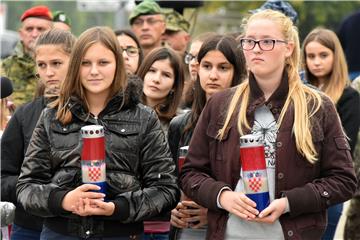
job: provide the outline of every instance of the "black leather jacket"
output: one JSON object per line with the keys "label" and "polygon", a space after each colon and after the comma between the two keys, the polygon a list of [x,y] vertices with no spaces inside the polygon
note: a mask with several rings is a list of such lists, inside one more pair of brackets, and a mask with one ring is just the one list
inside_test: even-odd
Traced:
{"label": "black leather jacket", "polygon": [[[158,214],[164,211],[168,211],[175,207],[180,195],[175,172],[175,167],[165,135],[161,129],[160,124],[155,112],[150,108],[138,103],[138,95],[129,86],[125,95],[119,94],[111,99],[107,106],[99,115],[98,119],[89,116],[79,101],[73,97],[68,105],[73,115],[72,122],[64,127],[55,117],[56,112],[53,108],[44,110],[36,127],[26,154],[17,186],[17,194],[19,203],[23,205],[24,209],[35,215],[46,217],[45,226],[57,232],[82,238],[125,236],[141,233],[143,229],[142,221]],[[80,217],[64,210],[61,206],[62,200],[67,193],[81,184],[81,170],[80,163],[82,143],[79,130],[84,125],[99,124],[105,127],[106,148],[107,199],[115,203],[115,210],[113,215],[109,217],[102,216]],[[123,101],[124,105],[119,109]]]}
{"label": "black leather jacket", "polygon": [[34,129],[43,109],[46,107],[47,100],[43,97],[39,97],[33,101],[19,107],[11,118],[1,138],[1,201],[9,201],[16,205],[15,216],[14,223],[24,228],[38,231],[42,231],[43,220],[42,218],[28,213],[23,209],[21,205],[17,204],[16,193],[16,186],[25,154]]}
{"label": "black leather jacket", "polygon": [[187,146],[190,144],[191,136],[192,138],[193,129],[190,129],[184,133],[184,131],[187,125],[191,118],[191,111],[188,111],[184,113],[173,118],[169,124],[168,137],[169,144],[172,155],[177,167],[178,161],[178,156],[179,148],[183,146]]}

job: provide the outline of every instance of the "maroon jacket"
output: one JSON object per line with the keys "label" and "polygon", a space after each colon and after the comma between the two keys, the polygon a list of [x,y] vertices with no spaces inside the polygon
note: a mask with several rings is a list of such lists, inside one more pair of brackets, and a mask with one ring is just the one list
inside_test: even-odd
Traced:
{"label": "maroon jacket", "polygon": [[[286,239],[320,239],[326,227],[326,209],[330,206],[350,199],[355,191],[357,182],[354,172],[349,145],[345,137],[335,108],[328,97],[322,96],[322,106],[312,119],[312,137],[320,159],[314,164],[309,163],[296,149],[295,139],[292,130],[294,119],[294,109],[292,105],[288,108],[277,136],[275,198],[279,198],[284,194],[288,197],[290,212],[282,215],[280,221]],[[188,156],[182,170],[180,179],[182,188],[186,195],[203,206],[208,208],[208,227],[207,240],[224,239],[228,212],[217,207],[217,196],[221,188],[227,186],[234,190],[239,179],[240,168],[239,143],[239,134],[237,128],[237,117],[233,118],[223,140],[219,142],[216,138],[219,130],[222,126],[229,102],[235,91],[235,87],[212,96],[203,111],[195,130],[191,141]],[[266,104],[277,120],[288,92],[288,79],[285,73],[281,84],[272,96],[266,101],[254,78],[250,75],[250,100],[247,112],[247,116],[251,127],[253,123],[254,113],[257,107]]]}

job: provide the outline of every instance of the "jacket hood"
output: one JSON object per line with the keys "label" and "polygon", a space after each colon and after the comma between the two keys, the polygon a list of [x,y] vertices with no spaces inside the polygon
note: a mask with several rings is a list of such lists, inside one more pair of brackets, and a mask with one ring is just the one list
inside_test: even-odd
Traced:
{"label": "jacket hood", "polygon": [[124,106],[130,105],[129,107],[135,106],[136,104],[140,103],[141,95],[142,97],[143,87],[143,82],[141,78],[136,75],[131,75],[129,76],[128,77],[128,83],[125,92],[125,99]]}

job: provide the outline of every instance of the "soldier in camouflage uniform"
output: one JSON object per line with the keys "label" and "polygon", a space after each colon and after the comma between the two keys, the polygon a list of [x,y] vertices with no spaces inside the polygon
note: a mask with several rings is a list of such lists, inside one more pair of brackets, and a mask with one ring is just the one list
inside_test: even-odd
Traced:
{"label": "soldier in camouflage uniform", "polygon": [[129,22],[131,26],[131,29],[137,37],[143,50],[145,57],[153,48],[161,47],[162,41],[161,37],[164,32],[166,27],[165,23],[165,19],[161,7],[153,0],[144,0],[133,9],[129,16]]}
{"label": "soldier in camouflage uniform", "polygon": [[[347,217],[344,232],[344,239],[347,240],[359,240],[360,238],[360,183],[358,183],[358,187],[356,192],[350,203],[350,204],[349,208],[347,212]],[[359,181],[360,177],[360,133],[359,131],[357,139],[357,144],[354,151],[354,156],[353,156],[356,174]],[[360,76],[359,76],[352,82],[352,86],[360,92]]]}
{"label": "soldier in camouflage uniform", "polygon": [[189,32],[190,24],[181,14],[176,11],[172,9],[164,9],[164,12],[166,20],[166,30],[163,36],[164,41],[173,49],[180,54],[180,56],[184,57],[185,56],[185,52],[191,39]]}
{"label": "soldier in camouflage uniform", "polygon": [[1,76],[5,76],[13,81],[14,92],[12,98],[14,102],[17,106],[31,100],[34,95],[37,83],[37,80],[35,72],[35,63],[31,56],[32,54],[32,47],[37,37],[44,31],[51,29],[52,25],[52,18],[51,11],[45,6],[36,6],[25,11],[20,18],[21,22],[21,26],[19,30],[20,41],[17,45],[13,54],[1,62]]}

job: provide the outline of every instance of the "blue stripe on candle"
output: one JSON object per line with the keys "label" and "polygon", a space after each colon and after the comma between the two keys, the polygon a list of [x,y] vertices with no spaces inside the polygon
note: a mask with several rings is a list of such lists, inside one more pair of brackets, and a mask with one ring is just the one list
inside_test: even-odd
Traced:
{"label": "blue stripe on candle", "polygon": [[[106,194],[107,185],[106,181],[104,182],[88,182],[88,184],[91,184],[99,186],[101,189],[97,191],[92,191],[94,192],[98,192]],[[84,184],[86,184],[85,182]]]}
{"label": "blue stripe on candle", "polygon": [[260,211],[260,212],[266,208],[270,203],[269,192],[264,192],[262,193],[250,194],[246,194],[246,196],[250,198],[252,200],[257,203],[256,209]]}

